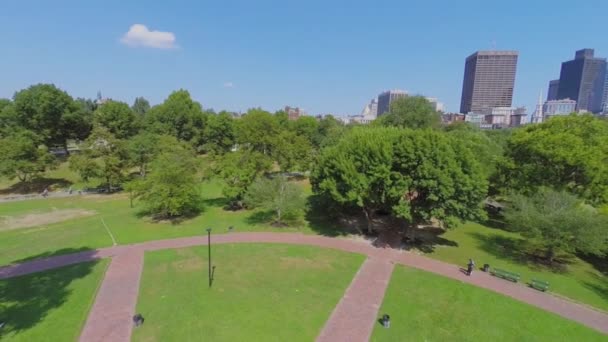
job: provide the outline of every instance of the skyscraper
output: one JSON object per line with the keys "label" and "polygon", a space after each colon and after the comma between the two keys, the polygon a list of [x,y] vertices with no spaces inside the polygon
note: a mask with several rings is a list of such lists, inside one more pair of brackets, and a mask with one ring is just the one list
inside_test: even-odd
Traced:
{"label": "skyscraper", "polygon": [[603,107],[603,112],[604,114],[608,114],[608,67],[607,65],[606,78],[604,86]]}
{"label": "skyscraper", "polygon": [[389,90],[391,91],[386,91],[382,93],[378,96],[377,113],[378,117],[388,112],[390,108],[391,103],[395,101],[396,99],[403,98],[408,96],[407,92],[400,90]]}
{"label": "skyscraper", "polygon": [[574,60],[563,62],[561,68],[558,92],[558,99],[571,99],[577,101],[577,110],[584,110],[595,113],[601,112],[604,93],[604,86],[606,79],[606,59],[594,57],[594,49],[584,49],[576,51]]}
{"label": "skyscraper", "polygon": [[555,80],[551,80],[549,83],[549,86],[547,96],[547,101],[550,101],[557,100],[558,91],[559,87],[559,79]]}
{"label": "skyscraper", "polygon": [[489,108],[500,107],[511,107],[514,87],[518,55],[518,51],[478,51],[466,58],[460,110],[463,113],[487,111]]}

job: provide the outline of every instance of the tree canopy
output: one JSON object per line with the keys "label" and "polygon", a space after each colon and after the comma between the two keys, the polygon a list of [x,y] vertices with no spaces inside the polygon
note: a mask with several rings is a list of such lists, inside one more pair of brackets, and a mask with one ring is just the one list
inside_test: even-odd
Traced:
{"label": "tree canopy", "polygon": [[11,133],[5,137],[0,139],[0,175],[12,179],[17,178],[22,182],[27,182],[37,175],[44,172],[47,169],[54,167],[56,162],[54,156],[49,153],[47,148],[41,144],[41,139],[32,132],[25,130],[19,130]]}
{"label": "tree canopy", "polygon": [[134,188],[137,196],[144,204],[146,212],[160,219],[174,218],[195,213],[202,209],[200,182],[197,176],[199,165],[194,152],[191,147],[176,143],[170,151],[162,152],[155,158],[151,165],[151,170],[146,178],[139,181]]}
{"label": "tree canopy", "polygon": [[513,188],[530,194],[536,191],[537,187],[546,186],[566,190],[598,204],[603,203],[608,203],[608,122],[601,120],[590,115],[572,115],[564,117],[556,117],[541,124],[528,126],[513,133],[509,140],[505,153],[505,160],[501,165],[498,183],[504,184],[504,188]]}
{"label": "tree canopy", "polygon": [[134,113],[141,116],[145,115],[150,109],[150,105],[148,101],[143,97],[137,97],[134,101],[134,102],[131,108]]}
{"label": "tree canopy", "polygon": [[300,220],[303,214],[305,203],[303,192],[301,187],[288,181],[287,177],[283,176],[277,176],[270,179],[263,177],[259,178],[252,184],[248,190],[245,200],[247,207],[254,208],[259,208],[273,212],[275,223],[281,225],[287,222],[294,222]]}
{"label": "tree canopy", "polygon": [[276,138],[279,132],[279,126],[277,121],[273,115],[260,109],[251,109],[238,121],[236,126],[237,138],[237,142],[258,152],[264,154],[270,154],[276,142]]}
{"label": "tree canopy", "polygon": [[505,212],[505,217],[511,229],[520,232],[527,240],[531,247],[542,252],[547,261],[552,262],[557,258],[577,252],[602,255],[608,245],[608,217],[599,213],[596,209],[585,204],[574,195],[545,188],[541,188],[530,197],[519,194],[511,196],[511,203]]}
{"label": "tree canopy", "polygon": [[379,119],[379,124],[385,126],[390,126],[415,129],[430,128],[438,128],[441,122],[441,115],[436,111],[428,100],[420,96],[407,96],[409,97],[400,98],[392,102],[390,106],[389,112],[383,115]]}
{"label": "tree canopy", "polygon": [[[71,97],[65,92],[50,84],[37,84],[16,93],[13,99],[14,110],[11,112],[15,115],[13,118],[18,126],[30,130],[40,136],[47,147],[58,146],[65,146],[67,139],[73,136],[73,123],[79,118],[72,115],[78,108]],[[72,126],[65,121],[67,117]]]}
{"label": "tree canopy", "polygon": [[403,219],[409,228],[415,228],[419,225],[438,219],[445,227],[449,227],[459,220],[477,219],[484,216],[481,203],[487,193],[487,181],[478,163],[467,148],[456,143],[456,141],[440,132],[425,130],[418,131],[389,128],[357,129],[343,137],[336,146],[324,149],[311,176],[314,191],[344,205],[361,208],[368,221],[368,230],[373,230],[372,217],[378,212],[387,212],[396,217]]}
{"label": "tree canopy", "polygon": [[117,138],[122,139],[128,138],[136,134],[138,130],[138,119],[135,114],[126,103],[109,100],[98,107],[94,114],[94,124],[104,128]]}
{"label": "tree canopy", "polygon": [[145,119],[149,130],[154,133],[174,136],[179,140],[189,142],[195,147],[200,146],[204,127],[206,122],[206,118],[199,103],[192,100],[188,91],[184,90],[179,90],[170,94],[168,98],[161,104],[150,109],[146,114]]}

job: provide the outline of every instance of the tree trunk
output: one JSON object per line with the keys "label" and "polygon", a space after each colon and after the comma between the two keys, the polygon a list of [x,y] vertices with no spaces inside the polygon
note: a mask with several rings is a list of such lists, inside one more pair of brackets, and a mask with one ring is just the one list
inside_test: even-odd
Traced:
{"label": "tree trunk", "polygon": [[63,147],[65,151],[66,155],[67,156],[69,157],[70,155],[67,144],[67,141],[64,141],[63,143]]}
{"label": "tree trunk", "polygon": [[553,247],[549,247],[547,251],[546,252],[546,258],[548,261],[548,262],[552,264],[554,262],[555,256],[555,251]]}
{"label": "tree trunk", "polygon": [[367,221],[367,228],[368,234],[372,234],[373,232],[372,211],[364,207],[363,210],[364,213]]}

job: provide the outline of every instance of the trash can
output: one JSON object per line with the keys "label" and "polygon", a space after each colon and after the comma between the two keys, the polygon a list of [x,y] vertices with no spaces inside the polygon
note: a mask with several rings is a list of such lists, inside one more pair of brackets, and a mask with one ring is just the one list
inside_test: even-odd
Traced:
{"label": "trash can", "polygon": [[489,264],[484,264],[483,269],[484,272],[489,272],[490,266]]}
{"label": "trash can", "polygon": [[382,318],[382,324],[384,328],[389,328],[390,326],[390,316],[386,314],[384,314]]}

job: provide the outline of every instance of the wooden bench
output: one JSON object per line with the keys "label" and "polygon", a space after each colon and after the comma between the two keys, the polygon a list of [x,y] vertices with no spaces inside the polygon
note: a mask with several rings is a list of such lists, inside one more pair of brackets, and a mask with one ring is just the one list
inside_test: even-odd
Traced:
{"label": "wooden bench", "polygon": [[505,270],[493,268],[490,272],[493,275],[497,277],[512,281],[517,283],[520,279],[520,275],[516,273],[510,272]]}
{"label": "wooden bench", "polygon": [[533,288],[544,292],[548,290],[549,288],[549,283],[545,281],[534,279],[531,280],[530,286]]}

